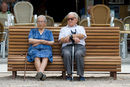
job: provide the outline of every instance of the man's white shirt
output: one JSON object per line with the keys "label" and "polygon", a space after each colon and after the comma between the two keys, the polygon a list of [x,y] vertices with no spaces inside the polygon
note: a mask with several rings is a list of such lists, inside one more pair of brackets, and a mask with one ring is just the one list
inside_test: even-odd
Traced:
{"label": "man's white shirt", "polygon": [[[59,39],[58,39],[60,42],[60,39],[69,35],[73,35],[71,33],[71,29],[74,33],[76,29],[76,34],[80,34],[80,33],[84,35],[85,37],[82,39],[79,40],[81,41],[77,44],[80,44],[84,46],[85,46],[85,41],[83,40],[87,38],[87,37],[84,27],[76,25],[72,27],[69,27],[68,25],[66,26],[61,28],[59,35]],[[62,47],[63,47],[69,44],[72,44],[72,42],[67,42],[69,43],[62,43]]]}

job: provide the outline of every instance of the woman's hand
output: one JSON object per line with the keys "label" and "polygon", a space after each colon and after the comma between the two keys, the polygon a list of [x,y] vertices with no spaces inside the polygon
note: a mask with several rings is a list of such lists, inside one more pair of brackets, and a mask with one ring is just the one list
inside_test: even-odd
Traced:
{"label": "woman's hand", "polygon": [[38,43],[34,44],[31,46],[36,46],[40,44]]}

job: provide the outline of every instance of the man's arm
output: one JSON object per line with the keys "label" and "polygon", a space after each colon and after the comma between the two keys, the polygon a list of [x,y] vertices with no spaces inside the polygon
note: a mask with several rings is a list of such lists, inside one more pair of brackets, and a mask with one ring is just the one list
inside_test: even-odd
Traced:
{"label": "man's arm", "polygon": [[73,34],[73,36],[72,34],[73,38],[77,38],[82,39],[86,36],[85,35],[81,33],[77,34]]}
{"label": "man's arm", "polygon": [[66,43],[70,42],[70,38],[68,38],[72,35],[68,35],[68,36],[61,38],[60,41],[62,43]]}
{"label": "man's arm", "polygon": [[[82,39],[86,36],[84,35],[80,33],[81,34],[73,34],[72,37],[73,35],[73,39],[75,42],[76,43],[80,42],[80,39]],[[69,37],[72,36],[70,35],[66,36],[68,37],[64,37],[60,39],[60,42],[63,43],[67,43],[71,41]]]}

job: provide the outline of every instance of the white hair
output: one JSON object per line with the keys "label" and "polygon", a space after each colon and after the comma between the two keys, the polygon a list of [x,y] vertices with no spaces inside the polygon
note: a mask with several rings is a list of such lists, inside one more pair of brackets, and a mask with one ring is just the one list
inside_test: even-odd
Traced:
{"label": "white hair", "polygon": [[75,15],[76,19],[78,19],[78,14],[75,12],[69,12],[67,16],[68,18],[68,15]]}
{"label": "white hair", "polygon": [[47,22],[46,17],[43,15],[39,15],[37,19],[41,17],[45,18],[44,19],[44,22]]}

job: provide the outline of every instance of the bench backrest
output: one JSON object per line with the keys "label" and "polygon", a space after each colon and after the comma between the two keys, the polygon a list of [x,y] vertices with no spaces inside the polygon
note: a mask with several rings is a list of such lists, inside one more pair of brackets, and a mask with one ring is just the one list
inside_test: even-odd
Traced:
{"label": "bench backrest", "polygon": [[[86,52],[86,56],[119,56],[119,28],[117,27],[85,27],[86,32],[87,36],[86,43],[86,47],[87,51]],[[20,55],[26,53],[28,50],[29,45],[28,42],[28,36],[30,29],[35,28],[37,27],[25,26],[11,26],[9,29],[9,55]],[[53,50],[53,55],[60,55],[61,53],[61,49],[60,51],[61,45],[58,40],[58,38],[61,27],[45,27],[48,29],[52,31],[55,41],[54,46],[52,46]]]}
{"label": "bench backrest", "polygon": [[117,27],[86,27],[85,30],[86,28],[86,33],[88,37],[87,36],[86,43],[86,50],[87,48],[86,55],[89,56],[119,56],[119,38],[120,40],[119,35],[120,35],[119,31],[119,28]]}
{"label": "bench backrest", "polygon": [[[37,27],[25,26],[11,26],[9,29],[9,55],[20,55],[25,54],[28,50],[29,45],[28,40],[28,36],[30,29],[35,28]],[[59,34],[60,28],[48,27],[46,28],[50,30],[51,30],[54,36],[55,43],[53,47],[52,45],[53,51],[53,55],[60,55],[60,49],[61,45],[58,40],[59,39],[57,39]]]}

